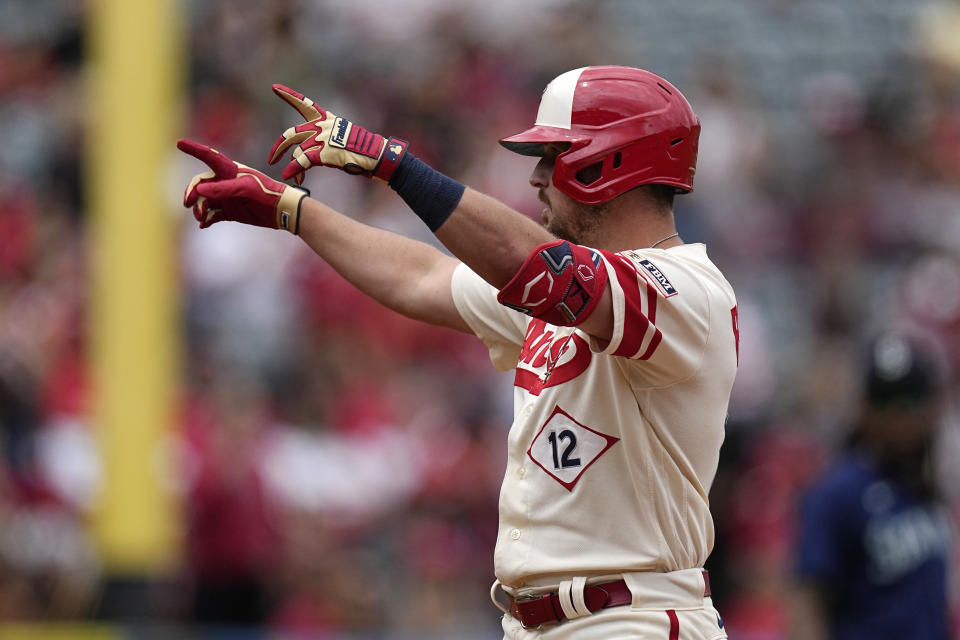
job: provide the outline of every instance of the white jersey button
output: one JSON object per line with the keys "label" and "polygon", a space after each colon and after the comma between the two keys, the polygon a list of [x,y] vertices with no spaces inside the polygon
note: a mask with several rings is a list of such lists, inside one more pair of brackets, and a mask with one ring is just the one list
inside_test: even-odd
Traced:
{"label": "white jersey button", "polygon": [[524,418],[526,418],[530,416],[532,412],[533,408],[532,402],[531,404],[527,404],[522,411],[522,414]]}
{"label": "white jersey button", "polygon": [[521,536],[521,530],[516,528],[511,531],[510,535],[511,539],[516,540],[518,540]]}
{"label": "white jersey button", "polygon": [[521,478],[523,478],[525,475],[525,468],[521,467],[520,467],[517,472],[517,475]]}

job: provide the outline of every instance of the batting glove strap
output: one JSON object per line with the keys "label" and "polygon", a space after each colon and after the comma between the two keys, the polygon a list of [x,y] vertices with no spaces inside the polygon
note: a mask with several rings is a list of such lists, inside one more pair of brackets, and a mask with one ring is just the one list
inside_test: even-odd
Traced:
{"label": "batting glove strap", "polygon": [[295,235],[299,235],[300,219],[300,211],[303,199],[308,196],[308,191],[289,186],[282,193],[277,204],[277,227],[290,232]]}
{"label": "batting glove strap", "polygon": [[378,163],[371,176],[384,182],[389,183],[397,168],[407,152],[408,142],[399,138],[391,137],[386,143],[382,152]]}

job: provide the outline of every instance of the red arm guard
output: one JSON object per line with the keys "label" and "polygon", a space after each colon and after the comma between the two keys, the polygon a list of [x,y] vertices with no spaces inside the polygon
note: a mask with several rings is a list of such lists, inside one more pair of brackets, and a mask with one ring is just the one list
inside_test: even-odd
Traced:
{"label": "red arm guard", "polygon": [[608,275],[598,251],[562,240],[557,240],[537,246],[515,276],[499,292],[498,301],[504,305],[557,326],[576,326],[590,315],[599,302],[607,284]]}

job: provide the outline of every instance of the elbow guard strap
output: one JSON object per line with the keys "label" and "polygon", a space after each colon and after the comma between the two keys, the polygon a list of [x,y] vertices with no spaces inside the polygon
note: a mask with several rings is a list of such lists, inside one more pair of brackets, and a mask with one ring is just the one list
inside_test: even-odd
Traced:
{"label": "elbow guard strap", "polygon": [[504,305],[557,326],[575,326],[587,318],[598,304],[607,284],[608,276],[598,251],[562,240],[558,240],[540,245],[531,253],[515,276],[499,292],[498,301]]}

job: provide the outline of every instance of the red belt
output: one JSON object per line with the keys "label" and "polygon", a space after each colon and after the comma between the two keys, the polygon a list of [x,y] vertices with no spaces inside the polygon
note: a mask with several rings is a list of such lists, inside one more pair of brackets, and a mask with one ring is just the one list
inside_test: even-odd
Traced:
{"label": "red belt", "polygon": [[[507,594],[510,614],[514,619],[519,620],[524,628],[538,627],[543,624],[567,620],[562,608],[558,592],[548,592],[532,596],[523,596],[516,598]],[[593,612],[603,609],[632,603],[632,593],[624,580],[587,585],[584,589],[584,600],[589,611]],[[708,573],[705,569],[703,575],[705,586],[704,597],[710,597],[710,589]]]}

